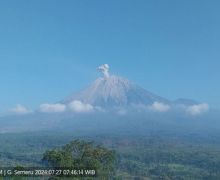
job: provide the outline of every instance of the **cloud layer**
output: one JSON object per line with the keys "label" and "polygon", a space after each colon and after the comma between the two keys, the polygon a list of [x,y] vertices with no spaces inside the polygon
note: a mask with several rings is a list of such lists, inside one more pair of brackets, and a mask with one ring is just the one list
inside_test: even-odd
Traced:
{"label": "cloud layer", "polygon": [[156,112],[165,112],[169,110],[170,108],[170,106],[166,104],[159,102],[155,102],[150,106],[147,108],[149,109]]}
{"label": "cloud layer", "polygon": [[32,112],[32,111],[27,108],[24,106],[20,104],[17,104],[14,108],[10,109],[11,112],[15,114],[19,114],[23,115],[24,114],[28,114]]}
{"label": "cloud layer", "polygon": [[99,110],[91,105],[86,103],[84,103],[78,100],[74,100],[76,101],[73,101],[67,105],[59,103],[54,104],[50,104],[46,103],[45,104],[41,104],[39,108],[39,111],[45,113],[60,113],[64,112],[69,111],[80,113],[92,112],[93,111],[96,109]]}
{"label": "cloud layer", "polygon": [[86,112],[91,112],[95,109],[94,108],[92,105],[85,103],[82,102],[78,100],[76,100],[74,101],[69,104],[69,109],[75,112],[81,113]]}
{"label": "cloud layer", "polygon": [[62,112],[66,111],[66,105],[58,103],[54,104],[50,104],[46,103],[45,104],[41,104],[39,110],[40,112],[49,113],[55,113]]}
{"label": "cloud layer", "polygon": [[186,108],[186,112],[192,115],[199,115],[208,111],[209,109],[209,105],[205,103],[201,103],[203,104],[200,104],[189,106]]}
{"label": "cloud layer", "polygon": [[[105,112],[105,110],[100,107],[94,106],[90,104],[86,103],[81,102],[83,101],[77,100],[75,100],[70,103],[66,105],[66,104],[57,103],[51,104],[47,103],[41,104],[38,110],[39,112],[46,113],[57,113],[68,112],[83,113],[87,113],[96,111],[101,112]],[[131,106],[137,110],[144,111],[142,110],[146,111],[147,109],[154,112],[166,112],[170,110],[178,110],[178,107],[177,109],[173,106],[160,102],[155,101],[152,105],[148,106],[145,105]],[[200,103],[202,104],[196,104],[188,106],[183,105],[179,107],[179,110],[184,111],[184,112],[193,116],[200,115],[208,111],[209,109],[209,105],[205,103]],[[19,115],[33,113],[33,111],[18,103],[15,107],[10,109],[10,113],[11,112],[15,114],[21,114]],[[118,109],[117,113],[120,115],[123,115],[127,114],[127,110],[122,108],[123,109]]]}

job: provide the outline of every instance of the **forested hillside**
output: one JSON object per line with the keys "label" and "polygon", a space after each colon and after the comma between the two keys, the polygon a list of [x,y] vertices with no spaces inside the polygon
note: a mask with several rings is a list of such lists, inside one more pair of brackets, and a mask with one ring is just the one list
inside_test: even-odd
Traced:
{"label": "forested hillside", "polygon": [[108,151],[114,150],[116,157],[116,162],[114,165],[116,172],[115,176],[119,178],[130,178],[171,179],[220,179],[220,144],[218,136],[205,136],[193,134],[179,136],[170,134],[152,134],[144,137],[136,136],[116,136],[105,134],[97,136],[89,136],[85,137],[75,136],[74,133],[62,133],[42,132],[40,133],[5,134],[0,134],[0,160],[1,166],[22,166],[26,167],[35,166],[47,166],[42,159],[46,157],[45,153],[51,152],[55,149],[60,149],[73,140],[85,141],[93,141],[95,146],[100,145],[110,150]]}

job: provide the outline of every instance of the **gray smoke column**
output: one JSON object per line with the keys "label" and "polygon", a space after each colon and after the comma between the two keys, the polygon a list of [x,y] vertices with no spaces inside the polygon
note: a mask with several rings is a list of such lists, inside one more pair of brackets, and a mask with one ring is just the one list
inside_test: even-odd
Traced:
{"label": "gray smoke column", "polygon": [[103,73],[104,77],[107,78],[109,77],[109,65],[108,64],[104,64],[100,66],[99,65],[98,70]]}

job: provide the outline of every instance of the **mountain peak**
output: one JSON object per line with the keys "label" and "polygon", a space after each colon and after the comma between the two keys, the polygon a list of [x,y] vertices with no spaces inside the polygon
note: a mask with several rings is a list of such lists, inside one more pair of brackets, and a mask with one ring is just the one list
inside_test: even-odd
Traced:
{"label": "mountain peak", "polygon": [[100,77],[93,82],[90,86],[79,92],[74,94],[63,101],[63,103],[70,103],[73,101],[78,100],[84,103],[90,104],[94,106],[98,106],[104,108],[111,108],[128,106],[137,104],[138,105],[142,104],[145,105],[150,105],[156,101],[165,103],[169,103],[169,101],[164,98],[158,96],[154,94],[149,92],[137,85],[125,78],[119,76],[111,75],[109,73],[109,64],[105,64],[98,67],[98,70],[102,72],[104,77]]}

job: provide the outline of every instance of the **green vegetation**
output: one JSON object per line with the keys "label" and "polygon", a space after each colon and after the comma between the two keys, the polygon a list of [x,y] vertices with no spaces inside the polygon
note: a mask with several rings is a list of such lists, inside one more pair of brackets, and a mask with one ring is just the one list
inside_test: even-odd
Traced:
{"label": "green vegetation", "polygon": [[[220,146],[219,137],[207,135],[206,137],[191,134],[184,136],[157,134],[150,134],[145,136],[111,135],[90,136],[86,137],[85,136],[79,137],[66,133],[50,133],[42,132],[40,133],[6,134],[0,134],[0,162],[1,166],[40,166],[79,167],[90,167],[113,176],[114,172],[116,177],[123,179],[187,179],[205,179],[209,180],[216,179],[220,179]],[[94,140],[94,144],[89,142]],[[75,139],[81,139],[79,140],[71,141]]]}
{"label": "green vegetation", "polygon": [[94,145],[94,143],[90,142],[75,140],[66,145],[62,147],[62,149],[49,150],[44,153],[43,157],[43,161],[46,161],[50,167],[57,168],[64,168],[66,167],[72,169],[89,169],[96,170],[98,177],[106,177],[110,178],[115,176],[115,161],[116,159],[114,151],[113,151],[101,146]]}

